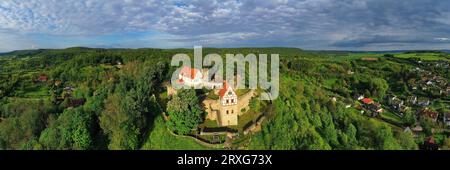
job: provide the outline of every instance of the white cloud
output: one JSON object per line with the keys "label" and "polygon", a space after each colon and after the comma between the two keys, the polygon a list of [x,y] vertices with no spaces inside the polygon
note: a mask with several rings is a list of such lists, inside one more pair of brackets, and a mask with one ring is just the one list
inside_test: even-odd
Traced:
{"label": "white cloud", "polygon": [[442,37],[436,37],[438,38],[434,38],[434,40],[443,41],[449,41],[450,39],[450,38]]}
{"label": "white cloud", "polygon": [[[194,0],[190,1],[172,0],[163,1],[157,0],[86,0],[82,1],[64,0],[1,0],[0,5],[0,30],[5,34],[11,34],[15,36],[0,36],[0,49],[16,49],[10,45],[2,42],[13,40],[19,49],[28,46],[29,34],[42,34],[58,36],[93,36],[112,35],[125,32],[161,32],[161,39],[168,38],[173,44],[194,45],[203,45],[195,43],[207,42],[213,45],[231,45],[246,42],[254,45],[271,46],[295,46],[300,47],[335,48],[337,44],[343,44],[359,46],[380,41],[380,36],[386,41],[394,41],[393,36],[403,41],[414,35],[414,40],[429,41],[429,37],[450,37],[449,23],[450,9],[450,1],[428,0],[430,1],[412,0],[389,1],[385,0],[269,0],[265,1],[257,0]],[[444,42],[449,40],[433,39]],[[358,48],[349,46],[347,48]]]}

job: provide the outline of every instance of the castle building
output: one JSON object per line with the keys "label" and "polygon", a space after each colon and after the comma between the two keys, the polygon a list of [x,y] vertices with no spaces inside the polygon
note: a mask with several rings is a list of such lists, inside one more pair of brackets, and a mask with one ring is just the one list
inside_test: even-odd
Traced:
{"label": "castle building", "polygon": [[227,126],[238,125],[238,116],[239,112],[238,107],[238,98],[235,92],[232,87],[233,86],[230,86],[225,82],[222,89],[219,92],[219,101],[221,105],[218,115],[217,119],[220,126]]}
{"label": "castle building", "polygon": [[209,74],[209,70],[205,69],[201,70],[196,68],[191,68],[187,66],[183,67],[179,73],[178,79],[178,83],[191,87],[208,87],[213,89],[222,87],[222,83],[220,82],[208,81]]}
{"label": "castle building", "polygon": [[202,80],[204,77],[202,73],[199,69],[187,67],[183,67],[180,72],[179,74],[179,78],[178,82],[189,86],[196,86],[201,84]]}

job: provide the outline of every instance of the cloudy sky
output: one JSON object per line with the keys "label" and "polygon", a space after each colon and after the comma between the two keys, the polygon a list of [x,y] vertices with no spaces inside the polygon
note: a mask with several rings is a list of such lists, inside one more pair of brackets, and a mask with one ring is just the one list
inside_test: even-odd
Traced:
{"label": "cloudy sky", "polygon": [[77,46],[115,48],[132,48],[151,47],[162,48],[191,47],[195,45],[214,47],[256,47],[279,46],[297,47],[305,49],[352,50],[386,50],[409,49],[450,49],[450,1],[446,0],[269,0],[194,0],[190,1],[172,0],[164,1],[152,0],[0,0],[0,51],[39,48],[63,48]]}

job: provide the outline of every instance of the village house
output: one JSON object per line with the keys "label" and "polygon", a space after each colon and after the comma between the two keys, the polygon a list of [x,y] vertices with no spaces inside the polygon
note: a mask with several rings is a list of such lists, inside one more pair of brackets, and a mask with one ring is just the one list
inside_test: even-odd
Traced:
{"label": "village house", "polygon": [[54,83],[55,86],[59,86],[62,82],[61,80],[55,80]]}
{"label": "village house", "polygon": [[388,104],[392,106],[394,109],[399,109],[403,104],[404,106],[404,101],[399,98],[395,96],[391,97],[389,97]]}
{"label": "village house", "polygon": [[415,105],[417,101],[417,97],[415,96],[409,96],[407,99],[407,103],[413,105]]}
{"label": "village house", "polygon": [[369,98],[368,98],[364,98],[360,100],[364,103],[362,104],[371,105],[375,102],[371,99]]}
{"label": "village house", "polygon": [[373,117],[375,117],[379,115],[380,113],[384,112],[383,108],[382,108],[380,103],[374,102],[372,99],[368,98],[364,98],[360,101],[363,102],[363,108],[367,109],[367,110],[371,111]]}
{"label": "village house", "polygon": [[44,82],[48,81],[48,76],[44,74],[42,74],[38,77],[38,81],[40,82]]}
{"label": "village house", "polygon": [[364,95],[358,94],[356,94],[353,96],[355,100],[360,100],[364,99]]}
{"label": "village house", "polygon": [[431,136],[432,137],[428,137],[424,142],[421,148],[421,149],[426,150],[437,150],[439,149],[439,145],[437,144],[436,143],[433,137]]}
{"label": "village house", "polygon": [[443,120],[443,121],[446,126],[450,126],[450,112],[449,112],[445,114],[444,113]]}
{"label": "village house", "polygon": [[404,104],[405,102],[399,98],[395,96],[392,96],[388,98],[388,103],[391,108],[399,112],[401,116],[405,113],[404,112],[410,108],[408,107]]}
{"label": "village house", "polygon": [[71,94],[75,89],[74,87],[70,86],[66,86],[66,88],[65,86],[63,90],[67,93]]}
{"label": "village house", "polygon": [[419,135],[419,134],[423,132],[423,127],[418,124],[412,128],[411,127],[412,134],[413,132],[413,137],[417,138]]}
{"label": "village house", "polygon": [[116,63],[116,68],[121,69],[123,67],[122,62],[118,61]]}
{"label": "village house", "polygon": [[434,121],[435,122],[436,122],[439,114],[437,113],[439,112],[436,112],[430,109],[426,108],[423,109],[417,112],[417,114],[420,118],[427,117]]}
{"label": "village house", "polygon": [[417,105],[424,106],[429,106],[430,104],[430,100],[426,98],[419,98],[417,101]]}

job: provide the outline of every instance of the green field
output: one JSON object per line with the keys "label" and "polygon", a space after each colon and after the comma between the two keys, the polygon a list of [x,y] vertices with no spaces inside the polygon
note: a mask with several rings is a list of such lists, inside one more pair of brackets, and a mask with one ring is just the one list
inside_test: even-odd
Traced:
{"label": "green field", "polygon": [[400,58],[418,58],[422,60],[428,61],[432,61],[441,60],[450,61],[449,55],[448,54],[438,53],[403,53],[401,54],[396,54],[393,56]]}

